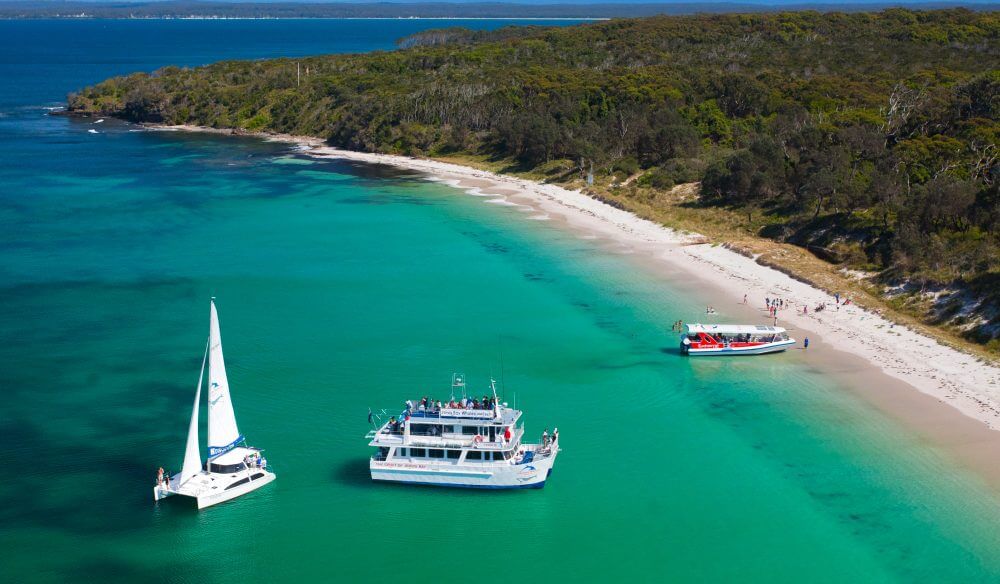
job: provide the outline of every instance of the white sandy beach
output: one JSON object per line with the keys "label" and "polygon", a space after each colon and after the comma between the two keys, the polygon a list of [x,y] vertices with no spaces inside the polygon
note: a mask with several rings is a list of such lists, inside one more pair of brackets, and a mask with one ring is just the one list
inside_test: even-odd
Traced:
{"label": "white sandy beach", "polygon": [[[315,138],[275,135],[267,139],[298,143],[304,154],[399,167],[426,173],[428,177],[498,202],[508,202],[526,206],[526,219],[561,219],[584,236],[605,239],[626,250],[671,267],[711,285],[735,303],[742,303],[743,294],[747,294],[751,305],[760,310],[759,322],[766,320],[764,297],[781,298],[792,302],[792,307],[779,312],[779,325],[789,328],[798,337],[817,335],[829,347],[861,357],[884,372],[991,429],[1000,429],[1000,368],[942,344],[933,339],[852,304],[837,309],[833,296],[722,246],[700,243],[702,236],[680,233],[606,204],[577,191],[444,162],[400,156],[356,152],[332,148]],[[823,302],[828,305],[826,310],[817,314],[812,309]],[[735,312],[720,304],[723,313]],[[810,307],[807,314],[801,313],[803,305]]]}

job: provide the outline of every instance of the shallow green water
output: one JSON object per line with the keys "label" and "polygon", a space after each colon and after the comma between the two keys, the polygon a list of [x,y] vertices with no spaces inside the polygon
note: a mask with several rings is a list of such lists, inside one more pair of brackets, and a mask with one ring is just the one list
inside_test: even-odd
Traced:
{"label": "shallow green water", "polygon": [[[924,445],[812,371],[797,352],[765,359],[691,361],[677,356],[667,322],[699,312],[700,300],[641,270],[630,259],[523,212],[391,170],[298,158],[287,147],[253,140],[130,131],[110,125],[106,139],[120,141],[69,170],[12,176],[22,198],[4,206],[2,320],[4,480],[0,481],[2,570],[16,579],[53,580],[97,574],[114,579],[242,581],[249,577],[365,580],[392,577],[434,582],[460,565],[484,576],[523,580],[988,581],[1000,575],[997,502],[975,482]],[[446,396],[451,371],[464,371],[478,391],[498,369],[502,344],[507,399],[525,408],[529,434],[558,425],[564,450],[544,491],[485,493],[377,485],[367,479],[366,408],[398,407],[404,399],[426,394]],[[217,296],[240,427],[278,469],[277,482],[240,500],[198,513],[182,501],[150,502],[152,471],[159,464],[178,467],[207,324],[207,298]],[[116,164],[100,161],[110,152],[122,155]]]}

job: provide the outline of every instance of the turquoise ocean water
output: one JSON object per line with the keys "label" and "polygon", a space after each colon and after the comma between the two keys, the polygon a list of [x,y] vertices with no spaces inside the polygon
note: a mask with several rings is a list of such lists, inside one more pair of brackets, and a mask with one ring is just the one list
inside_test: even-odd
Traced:
{"label": "turquoise ocean water", "polygon": [[[602,245],[527,214],[396,170],[305,158],[286,145],[219,136],[143,131],[113,120],[100,125],[43,115],[69,90],[120,72],[215,60],[391,48],[393,39],[418,29],[454,24],[440,21],[0,22],[0,553],[0,579],[7,581],[449,581],[461,579],[521,581],[986,582],[1000,579],[1000,505],[973,476],[818,373],[796,352],[765,359],[688,361],[677,354],[668,322],[698,314],[701,300]],[[559,426],[563,450],[548,486],[540,491],[468,492],[371,484],[367,473],[366,412],[426,394],[445,398],[452,371],[463,371],[480,394],[491,375],[499,376],[501,346],[506,397],[525,409],[529,434]],[[198,513],[183,501],[150,502],[155,467],[179,467],[212,295],[218,298],[231,383],[241,429],[277,469],[278,481],[242,499]],[[496,22],[461,21],[462,26],[498,26]]]}

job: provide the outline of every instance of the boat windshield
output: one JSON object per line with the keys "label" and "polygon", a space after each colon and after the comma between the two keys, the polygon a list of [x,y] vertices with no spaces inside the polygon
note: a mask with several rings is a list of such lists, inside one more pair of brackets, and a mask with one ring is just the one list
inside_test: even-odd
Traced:
{"label": "boat windshield", "polygon": [[223,474],[229,474],[239,472],[247,468],[246,464],[242,462],[239,462],[234,464],[221,464],[211,463],[207,464],[209,472]]}

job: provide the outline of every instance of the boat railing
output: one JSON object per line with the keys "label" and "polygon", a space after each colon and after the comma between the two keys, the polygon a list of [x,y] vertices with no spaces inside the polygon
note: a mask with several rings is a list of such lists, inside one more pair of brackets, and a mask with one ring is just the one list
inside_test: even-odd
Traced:
{"label": "boat railing", "polygon": [[[444,411],[435,409],[421,410],[411,410],[409,413],[411,419],[453,419],[473,421],[491,421],[497,419],[497,415],[494,409],[455,408]],[[405,417],[407,411],[404,410],[401,416]]]}
{"label": "boat railing", "polygon": [[[492,441],[487,437],[480,436],[480,440],[476,440],[477,436],[470,435],[411,433],[405,445],[420,447],[455,448],[472,448],[484,450],[503,450],[509,448],[511,444],[519,443],[524,434],[524,428],[517,428],[512,431],[511,441],[504,441],[502,435],[497,435]],[[388,428],[370,431],[366,437],[370,440],[383,440],[386,444],[402,445],[406,439],[403,430],[395,431]]]}

